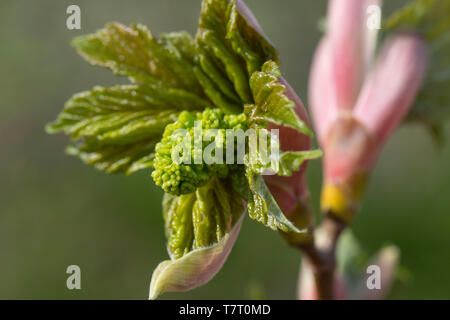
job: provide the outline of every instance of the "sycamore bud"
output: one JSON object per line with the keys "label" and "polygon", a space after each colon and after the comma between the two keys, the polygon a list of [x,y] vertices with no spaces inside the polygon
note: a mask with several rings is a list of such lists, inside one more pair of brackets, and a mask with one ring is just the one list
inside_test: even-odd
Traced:
{"label": "sycamore bud", "polygon": [[372,69],[367,71],[374,53],[373,46],[374,37],[363,23],[368,1],[351,0],[347,1],[335,1],[330,1],[327,34],[322,40],[315,55],[310,78],[310,106],[319,141],[324,153],[324,184],[322,194],[322,210],[331,213],[344,222],[350,222],[360,201],[368,175],[375,164],[383,144],[409,111],[420,88],[427,67],[427,46],[421,37],[412,33],[398,33],[386,40]]}

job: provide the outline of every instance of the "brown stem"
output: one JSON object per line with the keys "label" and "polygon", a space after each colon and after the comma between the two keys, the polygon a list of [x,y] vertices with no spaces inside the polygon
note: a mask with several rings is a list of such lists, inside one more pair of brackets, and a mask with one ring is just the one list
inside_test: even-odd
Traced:
{"label": "brown stem", "polygon": [[335,298],[334,291],[334,284],[336,264],[336,259],[335,254],[337,241],[340,235],[347,225],[337,219],[331,214],[326,214],[321,225],[314,233],[314,240],[298,247],[304,254],[307,262],[311,269],[314,276],[317,294],[317,298],[321,300],[329,300]]}

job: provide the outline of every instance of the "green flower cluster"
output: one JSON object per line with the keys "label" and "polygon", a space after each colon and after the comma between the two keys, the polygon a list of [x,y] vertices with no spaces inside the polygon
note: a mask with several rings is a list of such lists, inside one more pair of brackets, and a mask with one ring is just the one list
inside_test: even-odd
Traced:
{"label": "green flower cluster", "polygon": [[[225,178],[237,166],[226,164],[225,142],[228,130],[247,130],[247,120],[245,114],[226,114],[220,109],[206,109],[202,112],[194,113],[186,111],[181,112],[177,121],[166,126],[162,139],[155,147],[154,169],[152,176],[156,184],[170,194],[176,195],[192,193],[198,188],[207,184],[211,177]],[[220,149],[220,153],[215,152]]]}

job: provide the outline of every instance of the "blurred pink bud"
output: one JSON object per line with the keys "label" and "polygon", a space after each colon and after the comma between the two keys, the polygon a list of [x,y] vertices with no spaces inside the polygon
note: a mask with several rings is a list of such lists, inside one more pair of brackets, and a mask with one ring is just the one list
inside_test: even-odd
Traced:
{"label": "blurred pink bud", "polygon": [[329,133],[321,145],[325,151],[323,160],[324,166],[324,175],[327,180],[337,181],[350,179],[356,172],[369,171],[368,165],[373,162],[372,159],[373,154],[372,152],[374,143],[372,137],[365,127],[350,115],[346,117],[343,116],[334,121],[333,125],[329,129]]}
{"label": "blurred pink bud", "polygon": [[[358,171],[368,171],[373,166],[381,146],[406,115],[413,103],[422,82],[426,70],[427,58],[426,44],[420,37],[414,34],[399,34],[387,40],[374,68],[365,81],[354,109],[346,112],[340,112],[335,109],[329,113],[335,117],[331,120],[329,115],[324,116],[326,127],[321,124],[321,117],[325,108],[319,104],[317,88],[311,89],[313,93],[311,105],[314,111],[314,120],[318,127],[322,127],[320,143],[324,150],[325,178],[333,180],[348,177]],[[319,82],[313,78],[312,86]]]}
{"label": "blurred pink bud", "polygon": [[[367,7],[381,4],[375,0],[330,0],[329,4],[327,33],[318,46],[313,62],[310,77],[309,95],[311,111],[319,142],[324,152],[324,164],[325,196],[322,204],[325,209],[349,210],[359,199],[365,178],[374,164],[382,145],[408,112],[412,105],[423,80],[427,65],[427,46],[421,37],[412,33],[400,33],[390,37],[384,44],[372,70],[368,70],[374,53],[376,37],[376,30],[371,30],[367,24]],[[348,211],[345,215],[350,219],[350,215]]]}
{"label": "blurred pink bud", "polygon": [[368,77],[364,84],[354,110],[354,117],[367,127],[370,132],[375,136],[378,146],[383,143],[408,112],[413,103],[421,84],[426,70],[427,54],[427,47],[424,41],[418,36],[414,34],[406,34],[404,33],[393,36],[386,41],[382,49],[379,57],[374,69]]}
{"label": "blurred pink bud", "polygon": [[328,22],[327,31],[328,46],[329,46],[327,58],[329,61],[329,75],[334,86],[331,86],[337,108],[346,109],[352,109],[357,97],[358,92],[361,85],[364,68],[364,61],[365,53],[363,47],[364,43],[363,38],[364,29],[363,24],[364,17],[363,8],[365,1],[357,0],[330,0],[329,4],[327,22]]}
{"label": "blurred pink bud", "polygon": [[330,75],[331,63],[329,52],[330,50],[326,36],[321,41],[317,49],[312,65],[309,83],[309,100],[312,118],[315,126],[317,136],[320,144],[323,145],[323,140],[329,128],[338,116],[338,110],[335,93],[334,81]]}

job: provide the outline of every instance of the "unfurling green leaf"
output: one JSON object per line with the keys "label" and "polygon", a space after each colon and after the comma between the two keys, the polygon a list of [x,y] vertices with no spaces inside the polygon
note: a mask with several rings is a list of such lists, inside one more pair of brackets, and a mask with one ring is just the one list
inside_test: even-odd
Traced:
{"label": "unfurling green leaf", "polygon": [[246,12],[241,11],[246,9],[242,7],[243,5],[241,0],[239,4],[238,0],[234,0],[229,3],[227,15],[229,16],[226,31],[227,32],[226,37],[230,42],[234,52],[241,56],[246,64],[248,75],[251,76],[254,72],[259,71],[265,62],[270,60],[278,62],[279,64],[278,53],[272,44],[265,36],[258,26],[254,25],[250,18],[245,16]]}
{"label": "unfurling green leaf", "polygon": [[154,271],[150,288],[150,299],[154,299],[162,293],[169,291],[184,291],[192,289],[206,283],[219,271],[227,257],[238,234],[242,222],[244,207],[241,197],[234,191],[229,180],[213,178],[206,186],[197,189],[194,193],[178,196],[165,194],[163,202],[163,213],[168,241],[167,247],[171,260],[164,261]]}
{"label": "unfurling green leaf", "polygon": [[412,30],[423,35],[429,46],[430,55],[428,71],[422,87],[407,120],[420,122],[430,128],[433,135],[438,138],[444,121],[450,119],[450,94],[448,90],[450,86],[450,1],[446,0],[416,0],[407,5],[395,13],[385,21],[384,28],[388,34],[400,30]]}
{"label": "unfurling green leaf", "polygon": [[274,230],[279,230],[287,232],[290,231],[301,233],[307,232],[307,230],[300,230],[294,226],[294,224],[286,218],[277,203],[264,181],[263,176],[252,171],[247,167],[245,174],[242,172],[232,175],[233,188],[246,200],[249,217]]}
{"label": "unfurling green leaf", "polygon": [[293,151],[283,152],[280,157],[279,162],[278,170],[275,170],[275,173],[280,176],[291,176],[293,172],[299,170],[300,166],[304,163],[304,161],[310,160],[317,159],[321,157],[323,153],[321,150],[312,150],[308,151]]}
{"label": "unfurling green leaf", "polygon": [[181,292],[190,290],[198,287],[206,283],[213,278],[221,268],[227,258],[238,235],[241,227],[244,215],[242,215],[231,230],[218,243],[211,246],[193,250],[179,259],[175,260],[167,260],[160,263],[153,273],[150,286],[149,299],[153,300],[163,293],[168,292]]}
{"label": "unfurling green leaf", "polygon": [[249,120],[250,126],[253,124],[259,125],[267,122],[271,122],[275,124],[291,127],[309,136],[312,136],[312,132],[302,120],[297,115],[294,110],[295,104],[284,93],[287,88],[279,82],[280,74],[278,65],[272,61],[268,61],[263,66],[261,71],[253,73],[250,79],[250,85],[255,104],[245,106],[245,111]]}
{"label": "unfurling green leaf", "polygon": [[70,155],[77,156],[85,163],[95,167],[97,169],[110,174],[119,173],[124,173],[128,175],[143,169],[152,168],[154,155],[153,152],[156,142],[150,139],[139,143],[120,146],[116,145],[110,146],[99,146],[95,144],[85,143],[81,143],[75,146],[73,145],[67,147],[66,152]]}
{"label": "unfurling green leaf", "polygon": [[242,110],[242,105],[253,101],[249,85],[249,79],[251,74],[262,67],[263,63],[271,59],[278,61],[276,50],[246,19],[239,11],[236,0],[203,0],[196,40],[198,49],[198,63],[197,76],[205,89],[206,94],[217,106],[228,112],[238,112]]}
{"label": "unfurling green leaf", "polygon": [[168,238],[168,250],[172,259],[178,259],[193,250],[213,245],[222,239],[231,229],[234,224],[243,212],[243,206],[241,197],[233,190],[229,181],[224,179],[212,178],[208,184],[189,194],[178,196],[174,196],[166,194],[164,202],[164,217],[166,221],[166,234]]}
{"label": "unfurling green leaf", "polygon": [[73,44],[81,55],[94,65],[98,65],[109,68],[117,75],[129,77],[135,83],[162,83],[173,88],[186,89],[199,95],[203,95],[201,87],[194,73],[194,41],[188,33],[180,32],[162,35],[159,40],[153,36],[150,30],[140,24],[135,24],[130,27],[117,23],[109,23],[102,29],[91,35],[78,37],[73,40]]}
{"label": "unfurling green leaf", "polygon": [[51,133],[63,131],[77,141],[76,145],[69,148],[69,154],[78,155],[85,162],[109,173],[123,172],[130,173],[152,166],[152,156],[156,143],[160,140],[165,127],[176,120],[181,110],[200,110],[208,106],[209,102],[185,90],[169,88],[159,85],[145,85],[121,85],[107,88],[103,87],[95,87],[93,90],[77,94],[69,100],[55,122],[47,126],[47,131]]}

